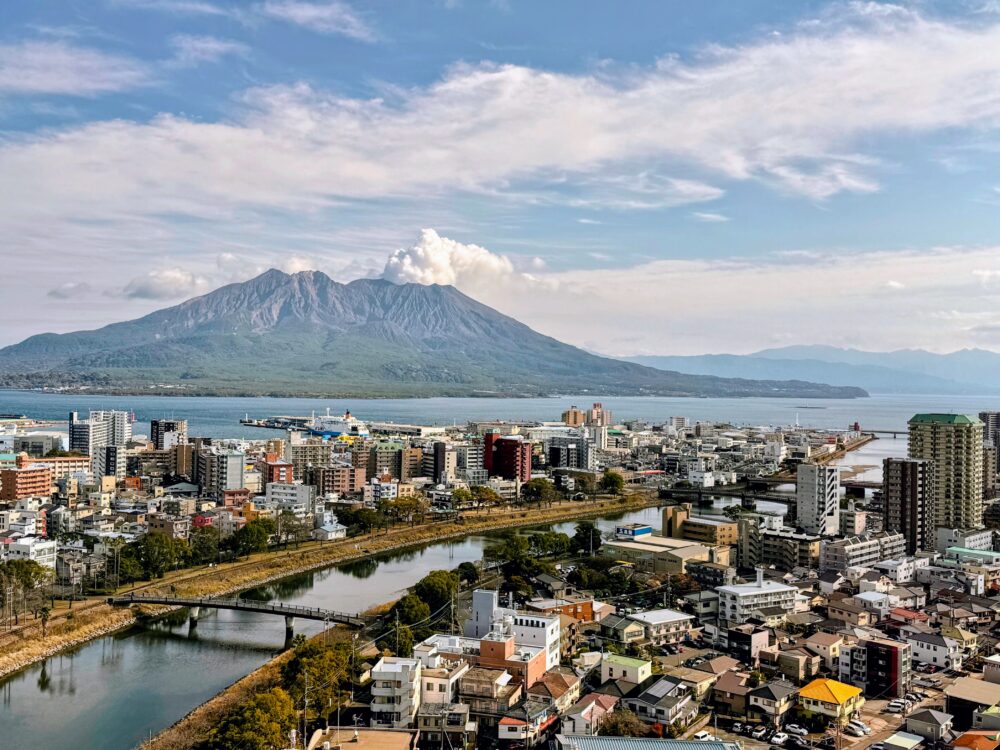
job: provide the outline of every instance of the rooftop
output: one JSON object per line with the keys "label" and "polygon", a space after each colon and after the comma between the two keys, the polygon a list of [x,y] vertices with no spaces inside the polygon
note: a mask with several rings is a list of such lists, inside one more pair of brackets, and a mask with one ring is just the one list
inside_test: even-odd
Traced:
{"label": "rooftop", "polygon": [[827,703],[842,705],[862,693],[861,689],[832,679],[820,678],[814,680],[800,690],[800,697],[807,698]]}
{"label": "rooftop", "polygon": [[909,420],[909,424],[941,424],[964,425],[982,424],[977,418],[969,415],[936,413],[925,413],[921,414],[916,414]]}
{"label": "rooftop", "polygon": [[702,742],[686,740],[621,737],[605,737],[586,735],[557,735],[557,740],[561,748],[567,748],[571,747],[577,750],[739,750],[740,746],[737,742],[715,741]]}
{"label": "rooftop", "polygon": [[[317,730],[313,735],[308,744],[309,750],[314,750],[321,747],[324,742],[330,742],[332,746],[344,743],[350,743],[352,750],[409,750],[415,736],[415,731],[405,730],[380,730],[350,727],[331,727],[326,730]],[[358,738],[355,742],[355,732]]]}
{"label": "rooftop", "polygon": [[669,609],[659,609],[634,614],[629,616],[633,619],[651,625],[656,625],[673,622],[679,622],[694,619],[689,614]]}

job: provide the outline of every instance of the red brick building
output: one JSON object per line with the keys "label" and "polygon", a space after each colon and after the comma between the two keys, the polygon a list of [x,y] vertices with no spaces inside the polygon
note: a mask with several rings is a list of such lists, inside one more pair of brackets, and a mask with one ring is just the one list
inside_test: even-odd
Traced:
{"label": "red brick building", "polygon": [[270,461],[265,463],[263,472],[264,484],[279,483],[290,484],[294,482],[294,472],[292,463],[284,461]]}
{"label": "red brick building", "polygon": [[489,432],[484,435],[484,467],[490,476],[498,476],[506,479],[526,482],[531,479],[532,447],[531,443],[519,437],[505,437],[496,432]]}
{"label": "red brick building", "polygon": [[29,465],[0,471],[0,501],[12,502],[23,498],[34,497],[49,497],[52,493],[52,470],[47,466]]}

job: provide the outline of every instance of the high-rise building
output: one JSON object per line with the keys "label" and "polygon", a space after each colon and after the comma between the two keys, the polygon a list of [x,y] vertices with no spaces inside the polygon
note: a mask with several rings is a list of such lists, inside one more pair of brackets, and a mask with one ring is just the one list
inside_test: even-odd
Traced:
{"label": "high-rise building", "polygon": [[244,453],[236,450],[227,450],[214,447],[211,447],[198,451],[197,460],[198,466],[197,477],[203,492],[217,499],[221,499],[226,490],[239,490],[245,487],[245,471],[246,457]]}
{"label": "high-rise building", "polygon": [[840,505],[839,494],[840,488],[839,471],[838,467],[806,463],[801,463],[797,470],[796,509],[796,523],[808,533],[826,536],[840,534]]}
{"label": "high-rise building", "polygon": [[983,505],[983,482],[984,424],[974,417],[964,415],[928,413],[915,415],[909,421],[908,457],[930,461],[934,465],[930,506],[934,525],[952,528],[974,528],[982,525]]}
{"label": "high-rise building", "polygon": [[153,419],[150,424],[151,430],[150,438],[156,450],[167,450],[178,444],[187,443],[188,425],[187,420],[159,419]]}
{"label": "high-rise building", "polygon": [[934,525],[930,506],[934,465],[930,460],[918,459],[886,458],[883,463],[883,529],[901,533],[906,541],[906,551],[910,556],[921,550],[929,551],[935,549]]}
{"label": "high-rise building", "polygon": [[584,425],[586,420],[586,415],[583,410],[580,409],[574,405],[562,413],[561,417],[561,421],[567,425],[573,427],[578,427]]}
{"label": "high-rise building", "polygon": [[591,409],[587,410],[585,420],[587,425],[603,427],[609,427],[613,425],[612,415],[610,411],[604,409],[602,404],[595,402]]}
{"label": "high-rise building", "polygon": [[93,472],[98,476],[104,476],[107,456],[103,449],[110,446],[124,448],[132,436],[132,421],[129,412],[113,410],[103,411],[90,411],[88,419],[81,420],[76,411],[69,414],[69,450],[87,455],[91,458]]}
{"label": "high-rise building", "polygon": [[531,477],[532,444],[519,437],[502,437],[498,431],[491,431],[484,434],[484,467],[490,476],[498,476],[505,479],[518,480],[525,482],[529,481]]}

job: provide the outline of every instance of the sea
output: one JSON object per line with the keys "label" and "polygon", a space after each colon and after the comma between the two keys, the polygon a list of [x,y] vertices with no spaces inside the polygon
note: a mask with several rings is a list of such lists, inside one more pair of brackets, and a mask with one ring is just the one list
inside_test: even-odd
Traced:
{"label": "sea", "polygon": [[407,424],[448,425],[487,420],[557,421],[564,410],[573,405],[585,408],[598,401],[611,410],[616,421],[642,419],[654,424],[679,415],[695,421],[727,422],[737,426],[799,426],[846,430],[856,423],[868,430],[905,430],[908,419],[915,413],[930,412],[974,414],[984,410],[1000,410],[1000,396],[879,394],[857,399],[620,397],[599,395],[534,398],[303,399],[297,398],[161,396],[120,396],[0,390],[0,414],[19,414],[56,423],[50,429],[63,431],[70,411],[85,413],[93,409],[119,409],[135,412],[134,435],[149,434],[149,419],[166,418],[187,419],[191,436],[261,439],[276,432],[242,425],[239,419],[275,416],[307,416],[327,412],[340,414],[347,410],[362,421],[389,421]]}

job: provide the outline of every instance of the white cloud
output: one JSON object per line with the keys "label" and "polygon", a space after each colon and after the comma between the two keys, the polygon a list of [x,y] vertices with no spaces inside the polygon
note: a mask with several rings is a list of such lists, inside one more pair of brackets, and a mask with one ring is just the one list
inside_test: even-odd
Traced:
{"label": "white cloud", "polygon": [[187,15],[207,15],[222,16],[231,14],[228,9],[213,3],[200,0],[111,0],[110,4],[123,7]]}
{"label": "white cloud", "polygon": [[594,219],[586,218],[578,218],[577,221],[578,223],[586,225],[601,225],[603,222]]}
{"label": "white cloud", "polygon": [[692,212],[691,216],[698,221],[708,223],[722,223],[730,221],[729,217],[719,213],[709,212]]}
{"label": "white cloud", "polygon": [[[972,272],[1000,252],[1000,248],[949,248],[834,254],[790,264],[785,253],[761,259],[661,260],[635,266],[519,274],[506,257],[481,246],[457,243],[426,229],[418,245],[392,254],[383,276],[397,282],[450,283],[489,305],[561,340],[608,354],[660,353],[667,354],[699,354],[708,351],[750,352],[782,342],[830,343],[877,350],[899,348],[900,342],[942,351],[974,345],[996,332],[1000,315],[988,311],[1000,307],[1000,291],[980,288]],[[698,316],[683,316],[683,325],[677,324],[685,310],[698,310]]]}
{"label": "white cloud", "polygon": [[260,6],[260,11],[263,15],[295,24],[319,33],[345,36],[360,41],[371,42],[376,40],[377,35],[365,20],[349,5],[338,0],[322,2],[308,2],[304,0],[267,0]]}
{"label": "white cloud", "polygon": [[170,43],[175,51],[175,57],[170,63],[178,67],[190,67],[205,63],[216,62],[224,57],[231,55],[244,56],[249,53],[249,46],[236,41],[209,36],[192,35],[182,34],[171,38]]}
{"label": "white cloud", "polygon": [[464,244],[441,236],[432,229],[423,229],[419,241],[411,247],[397,250],[387,259],[381,277],[396,283],[408,283],[452,285],[474,296],[481,295],[491,289],[496,290],[511,287],[528,288],[536,283],[535,277],[518,271],[510,258],[474,244]]}
{"label": "white cloud", "polygon": [[148,72],[143,64],[133,59],[75,45],[65,41],[28,41],[14,44],[0,44],[0,94],[51,94],[75,96],[90,96],[133,88],[147,82]]}
{"label": "white cloud", "polygon": [[209,280],[181,268],[168,268],[149,272],[142,276],[133,279],[125,286],[121,293],[124,297],[146,300],[170,300],[193,296],[206,291],[210,288]]}

